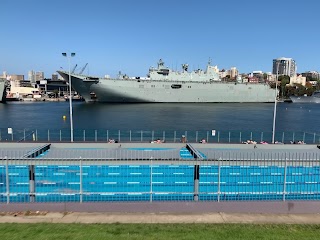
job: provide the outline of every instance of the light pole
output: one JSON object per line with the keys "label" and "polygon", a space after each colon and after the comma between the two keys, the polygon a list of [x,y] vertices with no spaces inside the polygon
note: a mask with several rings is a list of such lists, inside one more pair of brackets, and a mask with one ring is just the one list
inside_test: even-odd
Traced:
{"label": "light pole", "polygon": [[68,59],[69,71],[69,104],[70,120],[70,130],[71,142],[73,142],[73,118],[72,101],[72,91],[71,78],[71,74],[70,67],[71,57],[74,57],[75,55],[75,53],[70,53],[69,55],[66,53],[62,53],[62,55]]}
{"label": "light pole", "polygon": [[276,74],[275,89],[275,100],[274,109],[273,124],[272,138],[272,142],[274,145],[275,141],[275,133],[276,117],[277,101],[277,90],[278,78],[279,66],[279,62],[277,62],[277,70]]}

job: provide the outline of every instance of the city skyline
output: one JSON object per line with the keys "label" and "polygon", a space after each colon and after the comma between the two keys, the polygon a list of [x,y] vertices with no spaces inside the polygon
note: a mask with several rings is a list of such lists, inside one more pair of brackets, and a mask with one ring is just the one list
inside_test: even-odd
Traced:
{"label": "city skyline", "polygon": [[62,57],[61,52],[76,52],[76,57],[72,59],[72,68],[76,63],[79,69],[89,62],[88,66],[84,73],[99,76],[107,75],[114,76],[120,71],[131,76],[145,76],[150,66],[154,66],[161,57],[167,66],[174,69],[181,69],[181,63],[188,63],[191,69],[204,68],[211,57],[213,65],[218,65],[219,69],[229,69],[235,66],[242,74],[258,70],[265,72],[272,72],[272,59],[283,57],[294,58],[298,67],[297,73],[308,71],[320,71],[318,59],[320,50],[317,44],[318,34],[312,29],[317,29],[317,11],[320,3],[313,1],[293,2],[288,0],[279,2],[275,0],[260,2],[252,0],[236,1],[171,1],[165,0],[160,2],[144,1],[107,1],[91,0],[90,4],[86,1],[66,1],[58,0],[53,2],[13,0],[4,0],[0,3],[4,20],[1,25],[3,35],[1,47],[0,70],[13,74],[25,74],[31,70],[44,72],[47,79],[60,68],[68,69],[68,62]]}

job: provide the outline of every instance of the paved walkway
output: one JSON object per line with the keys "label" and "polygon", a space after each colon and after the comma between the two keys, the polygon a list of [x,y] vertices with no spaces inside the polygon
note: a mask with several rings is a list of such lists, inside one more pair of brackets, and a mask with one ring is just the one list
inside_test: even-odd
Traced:
{"label": "paved walkway", "polygon": [[199,214],[191,214],[143,213],[90,213],[76,212],[70,213],[48,212],[49,213],[37,212],[32,213],[26,212],[22,212],[18,213],[2,213],[0,216],[0,223],[38,223],[42,222],[47,223],[245,223],[262,224],[266,223],[283,224],[320,224],[320,214],[243,214],[221,213]]}

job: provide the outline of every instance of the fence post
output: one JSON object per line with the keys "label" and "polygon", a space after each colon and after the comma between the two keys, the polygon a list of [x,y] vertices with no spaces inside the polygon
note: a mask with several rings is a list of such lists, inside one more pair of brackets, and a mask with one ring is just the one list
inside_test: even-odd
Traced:
{"label": "fence post", "polygon": [[29,190],[30,202],[35,202],[35,166],[33,165],[29,165]]}
{"label": "fence post", "polygon": [[196,142],[198,142],[198,131],[196,131]]}
{"label": "fence post", "polygon": [[143,131],[141,129],[141,143],[143,140]]}
{"label": "fence post", "polygon": [[261,143],[263,140],[263,132],[261,132]]}
{"label": "fence post", "polygon": [[119,129],[118,134],[118,142],[122,141],[121,140],[121,133]]}
{"label": "fence post", "polygon": [[316,133],[314,133],[314,138],[313,143],[315,143],[316,139]]}
{"label": "fence post", "polygon": [[97,130],[95,130],[95,142],[97,142]]}
{"label": "fence post", "polygon": [[82,200],[83,196],[83,188],[82,173],[82,159],[80,156],[80,203],[82,203],[83,199]]}
{"label": "fence post", "polygon": [[83,140],[85,143],[85,130],[83,130]]}
{"label": "fence post", "polygon": [[165,141],[165,131],[163,131],[163,141]]}
{"label": "fence post", "polygon": [[38,137],[37,130],[36,128],[36,141],[38,141]]}
{"label": "fence post", "polygon": [[209,141],[209,131],[207,131],[207,144]]}
{"label": "fence post", "polygon": [[131,129],[129,132],[129,142],[133,141],[131,139]]}
{"label": "fence post", "polygon": [[253,140],[253,135],[251,131],[250,136],[250,140]]}
{"label": "fence post", "polygon": [[10,202],[10,196],[9,181],[9,175],[8,164],[8,160],[7,156],[5,156],[6,162],[6,190],[7,200],[7,204],[11,203]]}
{"label": "fence post", "polygon": [[287,200],[286,199],[286,183],[287,169],[287,159],[285,156],[285,163],[284,174],[284,178],[283,193],[283,201]]}
{"label": "fence post", "polygon": [[229,130],[229,144],[231,140],[231,134]]}
{"label": "fence post", "polygon": [[154,141],[154,131],[152,129],[152,136],[151,141]]}
{"label": "fence post", "polygon": [[218,187],[217,191],[218,189],[217,195],[218,193],[217,200],[219,203],[220,201],[220,196],[221,192],[219,191],[221,191],[220,187],[221,171],[221,157],[219,157],[218,162]]}
{"label": "fence post", "polygon": [[282,143],[284,143],[285,139],[284,140],[285,136],[285,133],[283,131],[282,138]]}
{"label": "fence post", "polygon": [[176,142],[176,131],[174,131],[174,142]]}
{"label": "fence post", "polygon": [[109,131],[107,129],[107,141],[109,141]]}
{"label": "fence post", "polygon": [[26,138],[25,130],[24,128],[24,142]]}
{"label": "fence post", "polygon": [[197,162],[195,166],[194,164],[194,201],[199,201],[199,174],[200,176],[199,171],[200,168],[198,163]]}
{"label": "fence post", "polygon": [[14,140],[13,135],[13,130],[11,134],[12,140],[13,143],[13,138]]}
{"label": "fence post", "polygon": [[240,130],[240,144],[242,141],[242,132]]}
{"label": "fence post", "polygon": [[153,177],[152,175],[153,171],[152,160],[152,156],[150,159],[150,202],[154,201],[153,200]]}
{"label": "fence post", "polygon": [[303,142],[305,142],[305,131],[303,134]]}
{"label": "fence post", "polygon": [[60,128],[60,143],[62,140],[62,133]]}

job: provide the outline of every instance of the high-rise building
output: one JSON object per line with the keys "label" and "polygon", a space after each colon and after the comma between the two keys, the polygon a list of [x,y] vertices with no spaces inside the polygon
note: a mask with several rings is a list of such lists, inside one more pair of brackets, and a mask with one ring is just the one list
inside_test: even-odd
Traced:
{"label": "high-rise building", "polygon": [[230,72],[230,77],[231,79],[235,79],[238,75],[238,71],[236,67],[231,67]]}
{"label": "high-rise building", "polygon": [[291,58],[286,58],[282,57],[282,58],[273,59],[273,69],[272,73],[275,74],[277,74],[277,68],[278,70],[278,74],[281,75],[286,75],[290,77],[292,77],[296,76],[296,72],[297,68],[295,60],[294,60]]}
{"label": "high-rise building", "polygon": [[39,81],[44,80],[44,72],[37,72],[36,71],[35,76],[36,81]]}
{"label": "high-rise building", "polygon": [[58,81],[58,74],[52,74],[52,81]]}
{"label": "high-rise building", "polygon": [[35,73],[32,69],[31,71],[28,71],[28,79],[32,85],[35,85],[36,82],[35,77]]}

